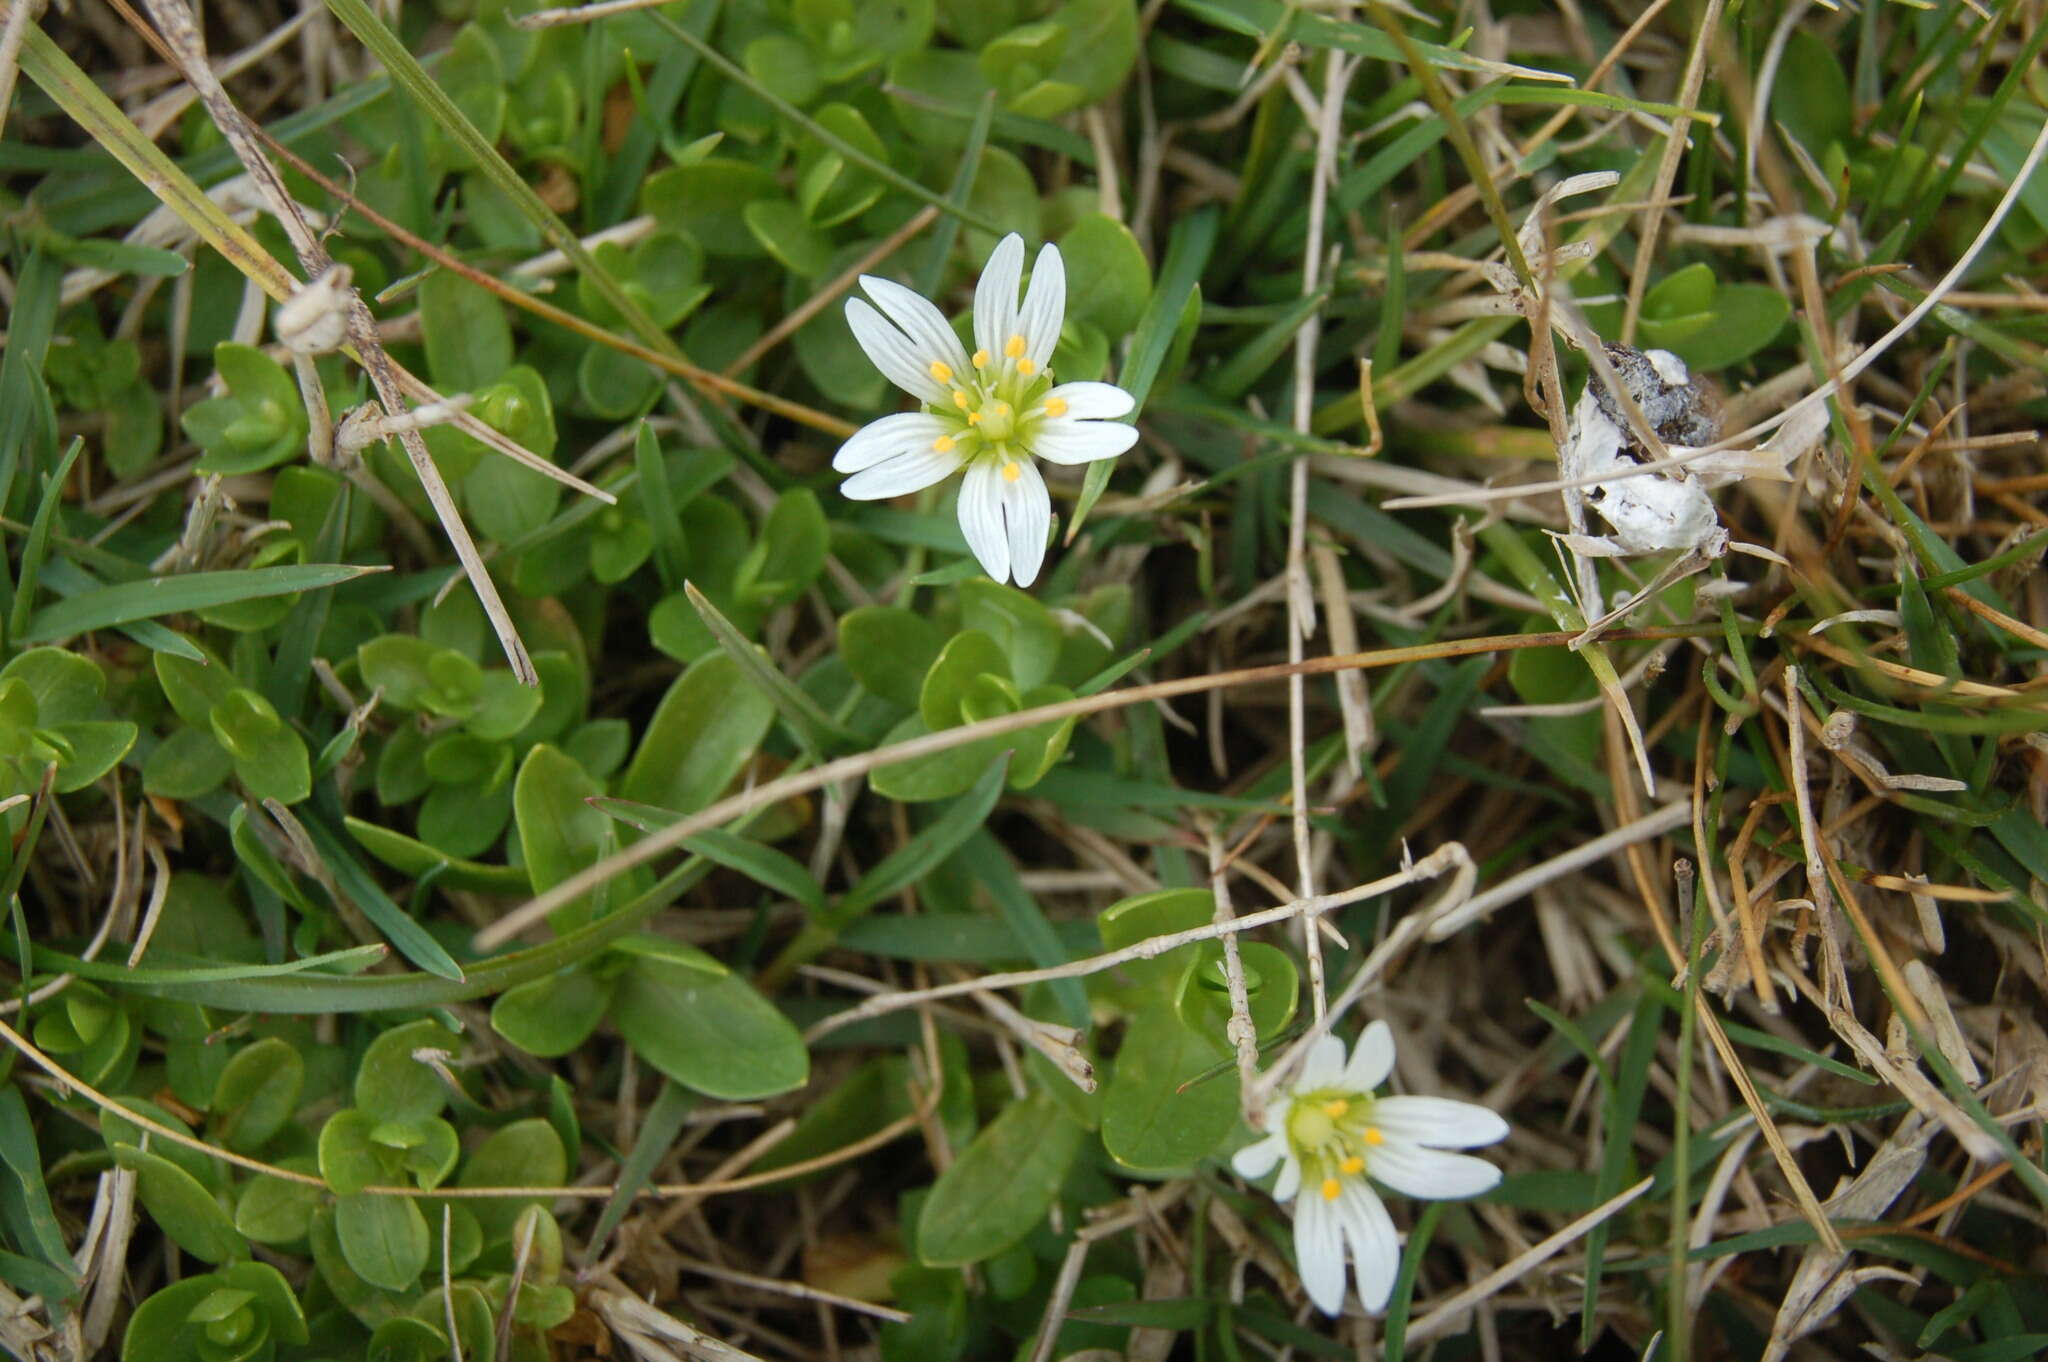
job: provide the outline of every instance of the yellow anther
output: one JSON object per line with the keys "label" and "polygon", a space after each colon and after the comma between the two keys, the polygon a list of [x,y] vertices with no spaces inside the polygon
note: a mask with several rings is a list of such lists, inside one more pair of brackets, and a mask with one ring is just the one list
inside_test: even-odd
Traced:
{"label": "yellow anther", "polygon": [[975,411],[970,411],[967,415],[967,419],[970,425],[979,425],[982,420],[982,413]]}
{"label": "yellow anther", "polygon": [[1027,377],[1031,376],[1036,372],[1037,366],[1035,362],[1028,357],[1018,358],[1017,365],[1019,373]]}
{"label": "yellow anther", "polygon": [[1012,460],[1005,463],[1000,471],[1003,478],[1008,482],[1015,483],[1021,476],[1021,466],[1017,461]]}
{"label": "yellow anther", "polygon": [[1363,1172],[1365,1166],[1362,1158],[1354,1155],[1346,1158],[1340,1163],[1340,1171],[1347,1175],[1355,1176]]}
{"label": "yellow anther", "polygon": [[932,449],[936,452],[944,453],[952,451],[955,446],[955,442],[950,436],[942,435],[933,442]]}
{"label": "yellow anther", "polygon": [[971,362],[978,371],[986,366],[990,357],[988,351],[984,349],[979,349],[972,355]]}
{"label": "yellow anther", "polygon": [[1362,1133],[1362,1137],[1365,1143],[1372,1146],[1380,1146],[1384,1141],[1384,1135],[1377,1127],[1368,1127]]}
{"label": "yellow anther", "polygon": [[1026,344],[1025,339],[1021,334],[1015,334],[1005,343],[1005,355],[1010,358],[1015,359],[1024,354]]}
{"label": "yellow anther", "polygon": [[1046,400],[1044,410],[1047,415],[1055,418],[1063,416],[1067,413],[1070,404],[1064,399],[1049,396]]}
{"label": "yellow anther", "polygon": [[1340,1119],[1348,1112],[1350,1105],[1348,1101],[1341,1098],[1329,1100],[1322,1105],[1323,1112],[1333,1119]]}
{"label": "yellow anther", "polygon": [[1338,1180],[1334,1178],[1326,1178],[1321,1185],[1321,1194],[1326,1201],[1333,1201],[1339,1198],[1341,1191],[1341,1186]]}
{"label": "yellow anther", "polygon": [[964,411],[968,409],[969,401],[967,393],[956,389],[953,393],[953,399],[957,408]]}
{"label": "yellow anther", "polygon": [[933,361],[929,368],[930,375],[940,383],[950,383],[952,376],[952,369],[942,361]]}
{"label": "yellow anther", "polygon": [[997,402],[994,407],[995,413],[999,416],[1007,416],[1011,414],[1011,406],[1006,402]]}

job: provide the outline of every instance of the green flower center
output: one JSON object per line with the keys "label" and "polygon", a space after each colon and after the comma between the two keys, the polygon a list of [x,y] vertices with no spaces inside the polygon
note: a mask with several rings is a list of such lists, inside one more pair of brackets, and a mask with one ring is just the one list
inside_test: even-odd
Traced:
{"label": "green flower center", "polygon": [[1013,452],[1028,454],[1041,421],[1066,415],[1066,402],[1046,396],[1052,387],[1052,373],[1035,365],[1025,353],[1022,335],[1010,338],[1001,357],[977,350],[968,372],[958,372],[945,362],[935,361],[928,367],[932,378],[950,389],[951,402],[927,404],[927,412],[945,419],[953,427],[940,449],[958,448],[965,460],[987,455],[1013,461]]}
{"label": "green flower center", "polygon": [[1363,1176],[1371,1150],[1383,1142],[1384,1136],[1373,1120],[1374,1101],[1370,1095],[1326,1088],[1296,1097],[1289,1111],[1285,1129],[1292,1152],[1302,1165],[1304,1186],[1325,1200],[1335,1200],[1341,1193],[1341,1178]]}

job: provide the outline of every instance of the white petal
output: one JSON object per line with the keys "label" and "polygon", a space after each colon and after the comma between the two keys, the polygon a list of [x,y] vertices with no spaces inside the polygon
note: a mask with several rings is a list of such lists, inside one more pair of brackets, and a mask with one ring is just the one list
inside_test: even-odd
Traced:
{"label": "white petal", "polygon": [[1066,416],[1076,419],[1113,419],[1123,417],[1133,410],[1135,402],[1131,394],[1110,383],[1081,381],[1057,385],[1046,394],[1046,401],[1057,399],[1067,403]]}
{"label": "white petal", "polygon": [[1049,461],[1066,465],[1080,464],[1117,456],[1129,449],[1137,440],[1137,427],[1110,421],[1079,421],[1063,417],[1043,419],[1034,432],[1030,452]]}
{"label": "white petal", "polygon": [[881,418],[861,428],[840,447],[833,460],[833,468],[840,473],[855,473],[895,456],[929,448],[936,439],[949,433],[951,426],[944,419],[922,412],[904,412]]}
{"label": "white petal", "polygon": [[1340,1079],[1345,1066],[1345,1048],[1342,1041],[1333,1035],[1326,1034],[1318,1038],[1308,1051],[1294,1086],[1297,1091],[1311,1091],[1333,1085]]}
{"label": "white petal", "polygon": [[1050,504],[1046,487],[1031,458],[1017,459],[1018,476],[1015,482],[1003,480],[1004,511],[1009,539],[1012,577],[1016,587],[1027,587],[1034,581],[1042,565],[1050,531]]}
{"label": "white petal", "polygon": [[1392,1071],[1394,1060],[1394,1043],[1391,1031],[1385,1020],[1375,1020],[1367,1026],[1356,1044],[1345,1072],[1346,1086],[1360,1092],[1370,1092],[1384,1082]]}
{"label": "white petal", "polygon": [[886,316],[908,336],[926,362],[927,372],[933,359],[945,363],[957,373],[965,373],[969,367],[967,356],[946,316],[931,302],[912,290],[885,278],[862,276],[860,282]]}
{"label": "white petal", "polygon": [[865,299],[848,300],[846,307],[847,321],[863,351],[892,383],[920,400],[942,404],[951,402],[950,390],[932,378],[929,372],[930,357],[921,357],[910,339],[888,322]]}
{"label": "white petal", "polygon": [[1509,1134],[1509,1124],[1493,1110],[1476,1104],[1449,1099],[1420,1096],[1398,1096],[1381,1099],[1373,1104],[1373,1120],[1388,1137],[1438,1149],[1465,1149],[1496,1143]]}
{"label": "white petal", "polygon": [[977,286],[974,307],[974,332],[977,348],[994,357],[1002,356],[1004,343],[1015,331],[1019,287],[1021,282],[1024,251],[1023,237],[1013,232],[1000,241],[987,262]]}
{"label": "white petal", "polygon": [[1389,1137],[1385,1143],[1370,1151],[1367,1170],[1375,1180],[1407,1196],[1424,1199],[1455,1199],[1478,1195],[1498,1185],[1502,1175],[1498,1167],[1477,1158],[1433,1150]]}
{"label": "white petal", "polygon": [[918,491],[942,481],[960,466],[960,454],[956,451],[941,452],[934,450],[927,444],[910,452],[900,454],[855,473],[840,486],[841,495],[854,500],[882,500]]}
{"label": "white petal", "polygon": [[1273,1199],[1278,1203],[1284,1204],[1293,1200],[1300,1190],[1303,1172],[1301,1161],[1290,1153],[1284,1160],[1280,1174],[1272,1191]]}
{"label": "white petal", "polygon": [[1287,1144],[1284,1132],[1276,1132],[1240,1149],[1232,1156],[1231,1166],[1239,1176],[1252,1180],[1262,1178],[1276,1166],[1287,1151]]}
{"label": "white petal", "polygon": [[1057,343],[1063,320],[1066,301],[1066,284],[1063,261],[1055,244],[1047,243],[1037,257],[1017,325],[1025,340],[1025,353],[1041,369],[1047,364]]}
{"label": "white petal", "polygon": [[962,531],[974,556],[991,579],[1000,584],[1008,579],[1010,567],[1010,547],[1003,516],[1003,482],[993,460],[983,458],[970,464],[964,477],[957,508]]}
{"label": "white petal", "polygon": [[1371,1313],[1380,1313],[1386,1308],[1400,1264],[1400,1241],[1386,1208],[1376,1193],[1361,1180],[1347,1180],[1339,1202],[1344,1210],[1344,1229],[1355,1271],[1360,1303]]}
{"label": "white petal", "polygon": [[1346,1281],[1344,1237],[1335,1203],[1325,1201],[1319,1194],[1304,1198],[1297,1204],[1294,1224],[1297,1271],[1310,1298],[1323,1313],[1333,1316],[1341,1311]]}

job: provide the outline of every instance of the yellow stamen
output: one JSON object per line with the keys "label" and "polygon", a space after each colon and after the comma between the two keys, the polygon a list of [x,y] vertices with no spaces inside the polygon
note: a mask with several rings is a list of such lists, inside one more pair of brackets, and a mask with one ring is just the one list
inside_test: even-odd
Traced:
{"label": "yellow stamen", "polygon": [[1354,1155],[1346,1158],[1340,1163],[1340,1171],[1347,1175],[1355,1176],[1362,1173],[1365,1165],[1363,1159]]}
{"label": "yellow stamen", "polygon": [[978,371],[986,366],[990,357],[988,351],[984,349],[979,349],[972,355],[971,362]]}
{"label": "yellow stamen", "polygon": [[1378,1128],[1368,1127],[1362,1133],[1362,1137],[1365,1143],[1372,1146],[1380,1146],[1384,1140],[1384,1135]]}
{"label": "yellow stamen", "polygon": [[1067,400],[1054,397],[1047,397],[1044,409],[1048,416],[1057,418],[1065,415],[1069,408]]}
{"label": "yellow stamen", "polygon": [[929,368],[930,375],[939,383],[950,383],[952,376],[952,371],[948,365],[940,361],[933,361]]}
{"label": "yellow stamen", "polygon": [[1326,1178],[1321,1185],[1321,1194],[1326,1201],[1333,1201],[1339,1198],[1341,1191],[1341,1186],[1336,1178]]}
{"label": "yellow stamen", "polygon": [[1017,365],[1019,373],[1027,377],[1031,376],[1036,372],[1037,366],[1035,362],[1026,356],[1018,360]]}
{"label": "yellow stamen", "polygon": [[1333,1119],[1340,1119],[1348,1112],[1350,1104],[1345,1099],[1337,1098],[1325,1102],[1322,1107],[1323,1112]]}
{"label": "yellow stamen", "polygon": [[942,435],[933,442],[932,449],[936,452],[943,453],[953,451],[956,442],[949,436]]}
{"label": "yellow stamen", "polygon": [[1003,478],[1008,482],[1015,483],[1021,476],[1021,467],[1017,461],[1011,460],[1003,465],[1000,471]]}
{"label": "yellow stamen", "polygon": [[1011,406],[1006,402],[999,402],[995,404],[995,411],[998,416],[1008,416],[1011,412]]}
{"label": "yellow stamen", "polygon": [[967,415],[967,419],[970,425],[979,425],[982,420],[982,413],[975,411],[970,411]]}
{"label": "yellow stamen", "polygon": [[968,409],[969,403],[968,395],[963,391],[955,389],[953,393],[953,399],[956,407],[964,411]]}
{"label": "yellow stamen", "polygon": [[1005,355],[1010,358],[1015,359],[1024,354],[1026,343],[1024,337],[1020,334],[1015,334],[1005,343]]}

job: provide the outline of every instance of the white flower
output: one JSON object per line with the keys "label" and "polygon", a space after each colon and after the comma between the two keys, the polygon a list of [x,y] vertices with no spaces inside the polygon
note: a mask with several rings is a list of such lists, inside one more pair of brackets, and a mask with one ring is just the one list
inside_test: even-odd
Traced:
{"label": "white flower", "polygon": [[1491,1109],[1460,1101],[1420,1096],[1371,1096],[1393,1069],[1393,1035],[1383,1020],[1367,1026],[1347,1061],[1343,1042],[1327,1034],[1313,1045],[1294,1084],[1269,1110],[1272,1133],[1235,1153],[1231,1165],[1241,1176],[1253,1180],[1281,1167],[1272,1195],[1282,1203],[1293,1200],[1297,1271],[1312,1302],[1327,1315],[1340,1312],[1345,1289],[1347,1255],[1355,1263],[1359,1298],[1369,1312],[1383,1311],[1389,1299],[1401,1257],[1399,1238],[1386,1209],[1367,1178],[1412,1198],[1465,1198],[1488,1191],[1500,1182],[1500,1170],[1483,1160],[1440,1151],[1492,1144],[1507,1136],[1508,1124]]}
{"label": "white flower", "polygon": [[1053,384],[1048,363],[1059,338],[1065,307],[1065,275],[1060,253],[1051,243],[1041,249],[1021,309],[1018,300],[1024,253],[1023,238],[1013,233],[998,243],[977,286],[973,322],[976,350],[970,357],[940,309],[911,290],[886,279],[863,275],[860,281],[874,305],[858,297],[847,302],[846,317],[859,345],[887,378],[922,403],[921,410],[883,417],[856,432],[837,452],[832,466],[849,476],[840,490],[852,500],[886,499],[923,489],[964,468],[958,511],[966,542],[989,577],[1026,587],[1038,576],[1050,528],[1050,499],[1033,459],[1073,465],[1116,456],[1136,442],[1136,429],[1116,421],[1134,408],[1132,395],[1107,382]]}

